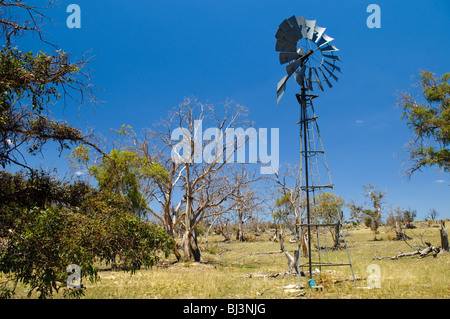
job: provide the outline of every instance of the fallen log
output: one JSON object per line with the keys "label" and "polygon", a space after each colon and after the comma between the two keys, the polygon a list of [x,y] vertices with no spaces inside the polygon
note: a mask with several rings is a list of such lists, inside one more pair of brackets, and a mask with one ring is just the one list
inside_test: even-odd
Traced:
{"label": "fallen log", "polygon": [[405,253],[401,253],[394,256],[380,257],[376,256],[372,259],[376,260],[389,259],[394,260],[398,259],[402,257],[406,257],[410,256],[419,255],[419,258],[423,258],[427,256],[428,254],[432,253],[434,258],[436,258],[438,253],[441,252],[439,248],[427,242],[426,243],[427,247],[421,250],[414,251],[414,252]]}

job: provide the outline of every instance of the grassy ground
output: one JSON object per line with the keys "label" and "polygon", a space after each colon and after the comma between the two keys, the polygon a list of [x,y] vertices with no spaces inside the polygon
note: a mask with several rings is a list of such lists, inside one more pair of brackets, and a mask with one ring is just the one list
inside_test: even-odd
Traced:
{"label": "grassy ground", "polygon": [[[450,254],[440,254],[437,258],[429,257],[420,259],[416,256],[394,259],[373,260],[374,256],[391,256],[401,252],[414,251],[405,242],[388,240],[386,229],[382,229],[377,237],[381,240],[374,241],[372,232],[367,229],[353,229],[346,232],[350,255],[357,282],[358,289],[354,287],[349,266],[323,268],[320,276],[313,277],[324,286],[324,291],[312,291],[309,287],[302,290],[305,294],[301,296],[296,292],[285,292],[284,286],[298,284],[298,277],[280,275],[275,278],[259,277],[254,275],[281,273],[288,269],[286,257],[282,254],[258,254],[265,252],[279,251],[279,243],[269,241],[270,233],[261,234],[254,242],[240,242],[222,243],[222,237],[210,237],[207,249],[204,242],[200,242],[203,252],[204,263],[188,262],[174,263],[173,256],[156,267],[138,271],[133,275],[123,272],[106,270],[100,272],[100,281],[93,284],[87,283],[85,298],[159,298],[168,299],[213,298],[242,298],[246,299],[263,298],[385,298],[393,299],[400,298],[450,298]],[[410,244],[421,243],[421,239],[439,245],[439,227],[421,227],[406,232],[413,239]],[[381,271],[381,288],[371,289],[364,289],[367,285],[367,267],[372,264],[377,264]],[[328,253],[330,262],[348,262],[345,249]],[[296,244],[286,243],[286,249],[292,253],[296,248]],[[301,283],[306,286],[306,277],[301,277]]]}

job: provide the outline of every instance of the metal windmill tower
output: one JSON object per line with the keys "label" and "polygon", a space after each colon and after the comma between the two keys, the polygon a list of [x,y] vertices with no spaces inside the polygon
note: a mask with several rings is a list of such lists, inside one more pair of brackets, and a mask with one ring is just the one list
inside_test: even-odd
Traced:
{"label": "metal windmill tower", "polygon": [[[354,284],[356,285],[353,269],[342,225],[342,212],[338,212],[333,220],[326,218],[317,209],[316,201],[321,194],[330,193],[334,195],[334,189],[327,163],[312,100],[319,96],[311,93],[316,88],[323,92],[323,82],[332,89],[331,79],[338,81],[335,71],[341,72],[340,68],[336,63],[341,61],[335,53],[338,49],[330,43],[333,39],[324,33],[325,28],[317,26],[315,20],[307,20],[303,17],[292,16],[281,23],[276,34],[276,51],[280,52],[279,59],[281,64],[287,63],[286,70],[287,74],[280,80],[277,86],[277,105],[286,91],[286,83],[293,74],[297,83],[300,87],[300,94],[296,94],[297,100],[300,106],[300,119],[297,123],[300,127],[300,171],[302,182],[301,189],[305,204],[306,220],[302,219],[295,229],[299,229],[296,235],[299,241],[298,265],[299,281],[300,286],[300,276],[302,268],[308,268],[310,280],[313,276],[312,267],[320,269],[325,266],[349,266],[351,270]],[[328,253],[329,249],[326,236],[330,229],[335,230],[334,234],[342,233],[349,263],[330,262]],[[301,248],[303,237],[307,233],[307,252],[308,260],[301,264]],[[316,243],[317,255],[312,251],[313,231]],[[333,207],[338,208],[337,202]]]}

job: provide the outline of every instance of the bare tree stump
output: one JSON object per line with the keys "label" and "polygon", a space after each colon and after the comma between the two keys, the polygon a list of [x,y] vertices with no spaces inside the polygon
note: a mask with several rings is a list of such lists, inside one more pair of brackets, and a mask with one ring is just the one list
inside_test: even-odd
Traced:
{"label": "bare tree stump", "polygon": [[289,273],[298,273],[298,266],[299,252],[297,249],[294,253],[294,257],[287,251],[285,249],[283,236],[283,232],[281,230],[279,234],[280,246],[280,251],[284,253],[287,259],[288,259]]}

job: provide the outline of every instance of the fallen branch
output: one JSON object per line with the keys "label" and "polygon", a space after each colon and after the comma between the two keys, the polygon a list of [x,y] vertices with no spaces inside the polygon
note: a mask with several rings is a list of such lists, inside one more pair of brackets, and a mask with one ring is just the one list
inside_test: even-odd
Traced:
{"label": "fallen branch", "polygon": [[278,277],[278,276],[283,273],[266,274],[253,274],[247,273],[249,274],[242,275],[238,277],[249,278],[274,278]]}
{"label": "fallen branch", "polygon": [[240,277],[247,278],[276,278],[279,276],[291,276],[296,275],[296,274],[289,271],[284,271],[286,272],[276,273],[270,273],[266,274],[262,273],[249,273],[242,275],[238,276]]}
{"label": "fallen branch", "polygon": [[283,252],[282,250],[278,250],[278,251],[260,252],[250,254],[242,255],[238,257],[236,258],[238,259],[242,259],[240,258],[246,257],[258,255],[274,254],[278,254]]}

